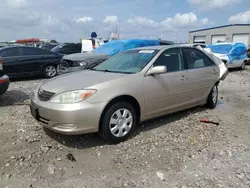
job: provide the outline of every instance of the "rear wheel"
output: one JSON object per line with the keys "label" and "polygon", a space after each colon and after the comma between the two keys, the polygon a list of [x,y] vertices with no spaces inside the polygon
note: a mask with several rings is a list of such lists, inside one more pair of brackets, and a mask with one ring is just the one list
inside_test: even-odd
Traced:
{"label": "rear wheel", "polygon": [[217,84],[213,86],[212,90],[211,90],[209,95],[207,101],[206,105],[207,107],[212,109],[216,107],[218,99],[218,86]]}
{"label": "rear wheel", "polygon": [[52,65],[47,65],[44,69],[44,76],[47,78],[51,78],[56,76],[57,74],[57,70],[56,66]]}
{"label": "rear wheel", "polygon": [[246,66],[246,62],[244,61],[241,66],[241,70],[244,70]]}
{"label": "rear wheel", "polygon": [[134,128],[136,124],[136,114],[135,110],[132,105],[126,102],[119,102],[117,103],[112,105],[105,113],[103,119],[101,123],[100,131],[101,135],[104,139],[110,143],[118,143],[127,139],[133,131]]}

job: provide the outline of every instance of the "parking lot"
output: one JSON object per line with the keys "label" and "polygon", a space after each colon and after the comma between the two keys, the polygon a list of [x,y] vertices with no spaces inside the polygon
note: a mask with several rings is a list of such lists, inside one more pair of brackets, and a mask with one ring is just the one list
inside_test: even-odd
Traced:
{"label": "parking lot", "polygon": [[[31,187],[35,188],[40,187],[84,187],[88,188],[95,187],[132,187],[149,188],[164,187],[197,187],[233,187],[242,188],[250,187],[250,139],[249,135],[250,131],[250,83],[250,66],[243,71],[231,71],[226,80],[220,83],[219,92],[219,103],[216,109],[211,110],[201,107],[163,117],[141,124],[131,139],[116,145],[108,145],[95,134],[79,136],[63,136],[44,129],[31,117],[28,103],[29,93],[45,80],[38,79],[30,81],[24,80],[12,82],[9,89],[0,99],[0,154],[0,187]],[[221,123],[218,125],[199,123],[201,118],[205,118]]]}

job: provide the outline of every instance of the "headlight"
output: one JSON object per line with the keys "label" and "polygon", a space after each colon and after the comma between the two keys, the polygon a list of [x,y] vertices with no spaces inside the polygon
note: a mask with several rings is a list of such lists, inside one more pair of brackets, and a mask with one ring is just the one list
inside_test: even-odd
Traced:
{"label": "headlight", "polygon": [[93,95],[96,91],[97,90],[91,89],[87,89],[85,90],[77,90],[66,92],[56,95],[50,100],[52,103],[69,104],[80,102],[84,100]]}
{"label": "headlight", "polygon": [[33,100],[34,98],[34,94],[35,96],[34,92],[32,92],[28,95],[31,97],[29,98]]}
{"label": "headlight", "polygon": [[84,60],[83,62],[79,62],[79,65],[82,66],[86,66],[87,64]]}

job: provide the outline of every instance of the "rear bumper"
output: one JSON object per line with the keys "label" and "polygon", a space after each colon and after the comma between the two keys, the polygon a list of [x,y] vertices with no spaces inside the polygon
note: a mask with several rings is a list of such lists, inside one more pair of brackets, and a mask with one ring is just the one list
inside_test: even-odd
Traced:
{"label": "rear bumper", "polygon": [[228,62],[227,67],[228,68],[233,68],[231,69],[236,68],[238,68],[242,66],[242,64],[237,63],[233,64],[229,64]]}
{"label": "rear bumper", "polygon": [[5,75],[1,77],[0,78],[0,95],[1,95],[6,92],[9,86],[9,77]]}
{"label": "rear bumper", "polygon": [[221,80],[226,80],[224,79],[228,76],[229,72],[228,70],[227,70],[220,79]]}

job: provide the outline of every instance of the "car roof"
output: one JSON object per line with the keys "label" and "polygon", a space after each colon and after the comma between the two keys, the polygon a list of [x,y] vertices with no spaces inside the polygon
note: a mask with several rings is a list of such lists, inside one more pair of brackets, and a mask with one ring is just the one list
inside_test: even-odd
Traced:
{"label": "car roof", "polygon": [[1,47],[0,50],[2,50],[11,48],[24,47],[22,46],[3,46],[5,47]]}
{"label": "car roof", "polygon": [[183,46],[187,46],[200,45],[206,46],[206,44],[200,43],[184,43],[179,45]]}

